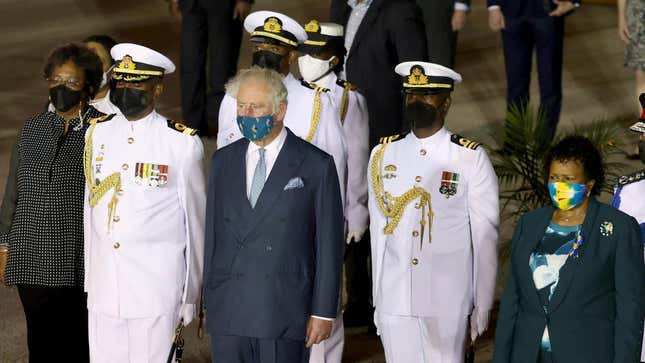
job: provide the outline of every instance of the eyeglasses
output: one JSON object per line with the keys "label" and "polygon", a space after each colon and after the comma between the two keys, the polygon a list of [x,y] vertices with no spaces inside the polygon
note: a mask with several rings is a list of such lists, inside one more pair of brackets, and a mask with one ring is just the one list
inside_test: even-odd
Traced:
{"label": "eyeglasses", "polygon": [[82,84],[79,80],[72,78],[68,79],[64,79],[59,77],[55,77],[51,78],[47,78],[45,79],[51,87],[54,87],[63,84],[67,86],[68,88],[76,90],[80,90],[81,89],[83,85]]}

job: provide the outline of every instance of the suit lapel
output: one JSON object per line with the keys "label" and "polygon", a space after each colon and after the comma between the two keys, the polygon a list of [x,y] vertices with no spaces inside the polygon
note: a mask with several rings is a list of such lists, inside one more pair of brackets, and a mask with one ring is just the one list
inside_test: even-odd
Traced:
{"label": "suit lapel", "polygon": [[250,220],[253,212],[248,199],[246,189],[246,155],[248,148],[249,141],[244,139],[239,143],[237,152],[232,153],[237,158],[229,163],[233,168],[234,175],[231,179],[231,193],[230,198],[232,205],[239,206],[228,210],[234,215],[238,215],[227,222],[234,223],[234,229],[239,239],[245,233],[246,221]]}
{"label": "suit lapel", "polygon": [[287,137],[283,146],[270,173],[253,210],[254,216],[244,233],[245,238],[249,233],[255,229],[265,216],[274,206],[288,181],[292,178],[300,165],[304,157],[297,144],[296,136],[287,128]]}
{"label": "suit lapel", "polygon": [[527,243],[519,250],[520,271],[520,284],[526,288],[526,294],[536,305],[542,311],[542,306],[533,278],[533,274],[529,264],[530,256],[536,249],[542,238],[546,229],[550,222],[554,208],[545,208],[544,213],[538,217],[539,219],[531,221],[525,221],[531,223],[526,228]]}
{"label": "suit lapel", "polygon": [[[352,42],[351,48],[348,53],[348,59],[351,58],[364,35],[371,29],[371,25],[375,20],[377,16],[383,0],[373,0],[373,1],[361,22]],[[351,10],[349,15],[351,17]]]}
{"label": "suit lapel", "polygon": [[591,241],[591,235],[596,222],[599,206],[593,197],[590,197],[586,216],[582,228],[582,235],[584,239],[584,243],[578,252],[578,258],[571,257],[570,255],[560,270],[558,284],[548,306],[549,312],[555,311],[563,300],[574,278],[578,266],[583,263],[584,255],[584,251],[588,248],[587,244]]}

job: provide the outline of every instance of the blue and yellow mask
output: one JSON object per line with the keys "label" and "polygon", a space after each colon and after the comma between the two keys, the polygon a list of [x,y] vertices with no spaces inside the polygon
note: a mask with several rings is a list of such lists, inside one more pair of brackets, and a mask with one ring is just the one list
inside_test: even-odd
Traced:
{"label": "blue and yellow mask", "polygon": [[267,136],[270,133],[274,126],[274,119],[273,115],[267,115],[265,116],[256,117],[246,116],[237,116],[237,123],[240,130],[243,136],[251,141],[255,141],[260,140]]}
{"label": "blue and yellow mask", "polygon": [[554,205],[559,209],[564,210],[570,210],[582,203],[587,195],[587,185],[583,183],[573,184],[575,183],[557,182],[552,182],[548,184],[550,196]]}

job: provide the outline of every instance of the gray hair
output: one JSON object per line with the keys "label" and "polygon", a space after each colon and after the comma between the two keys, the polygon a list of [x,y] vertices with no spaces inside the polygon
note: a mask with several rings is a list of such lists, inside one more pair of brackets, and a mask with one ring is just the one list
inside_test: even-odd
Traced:
{"label": "gray hair", "polygon": [[272,105],[273,113],[278,113],[280,104],[287,104],[287,90],[283,82],[282,76],[277,72],[273,70],[256,66],[252,67],[238,71],[235,77],[228,81],[225,87],[227,94],[236,99],[238,94],[239,88],[242,83],[251,79],[263,82],[267,87],[269,91],[269,98]]}

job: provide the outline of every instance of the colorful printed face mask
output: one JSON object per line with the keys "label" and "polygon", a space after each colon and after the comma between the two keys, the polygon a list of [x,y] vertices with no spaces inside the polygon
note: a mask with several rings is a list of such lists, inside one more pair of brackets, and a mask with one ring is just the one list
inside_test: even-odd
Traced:
{"label": "colorful printed face mask", "polygon": [[237,123],[240,130],[244,137],[251,141],[255,141],[260,140],[267,136],[270,133],[274,126],[274,120],[273,115],[267,115],[265,116],[256,117],[246,116],[237,116]]}
{"label": "colorful printed face mask", "polygon": [[583,183],[573,184],[575,183],[558,182],[548,184],[550,195],[553,203],[558,209],[565,210],[570,210],[582,203],[587,195],[587,185]]}

